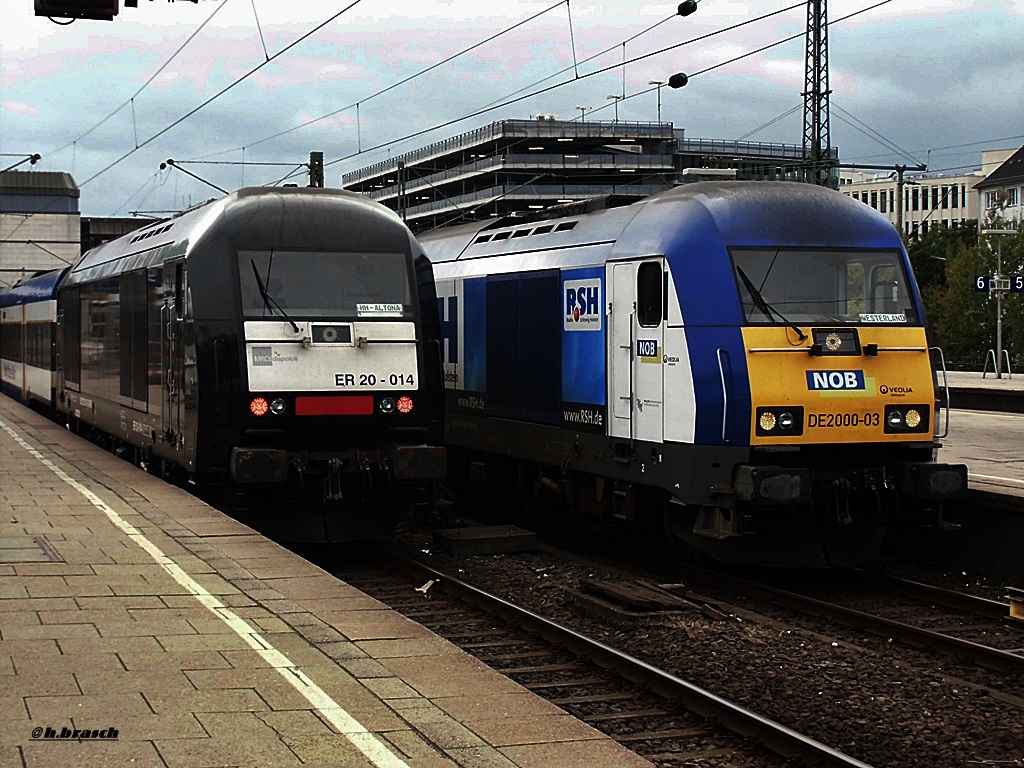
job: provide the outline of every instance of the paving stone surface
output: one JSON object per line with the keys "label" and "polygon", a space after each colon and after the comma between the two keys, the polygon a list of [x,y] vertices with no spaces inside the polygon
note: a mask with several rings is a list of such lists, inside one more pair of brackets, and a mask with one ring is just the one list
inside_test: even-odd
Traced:
{"label": "paving stone surface", "polygon": [[[79,765],[172,768],[235,765],[409,766],[413,768],[491,768],[649,765],[633,754],[422,628],[251,529],[0,396],[0,627],[0,762],[20,768]],[[177,580],[105,512],[43,464],[6,431],[5,425],[134,528],[192,581]],[[106,734],[107,738],[61,739],[64,729]],[[348,737],[333,723],[347,723]],[[191,583],[206,593],[197,598]]]}

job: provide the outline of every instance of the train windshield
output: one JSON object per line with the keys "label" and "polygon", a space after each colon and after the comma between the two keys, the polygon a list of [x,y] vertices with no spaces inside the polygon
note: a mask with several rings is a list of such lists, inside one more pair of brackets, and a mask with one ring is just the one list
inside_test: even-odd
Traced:
{"label": "train windshield", "polygon": [[[398,253],[378,253],[299,251],[275,251],[238,251],[238,263],[243,312],[246,317],[259,318],[281,316],[281,309],[289,317],[371,318],[410,317],[412,310],[407,254]],[[270,301],[264,301],[255,273],[260,276]]]}
{"label": "train windshield", "polygon": [[766,248],[736,248],[731,251],[735,279],[742,304],[746,324],[757,325],[788,323],[800,325],[831,324],[915,324],[919,321],[900,253],[894,250],[833,250]]}

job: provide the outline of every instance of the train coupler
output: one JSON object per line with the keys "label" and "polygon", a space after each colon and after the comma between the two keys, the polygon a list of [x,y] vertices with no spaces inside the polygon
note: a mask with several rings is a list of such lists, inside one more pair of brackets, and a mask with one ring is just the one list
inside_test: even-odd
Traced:
{"label": "train coupler", "polygon": [[324,481],[323,498],[324,502],[334,502],[341,501],[344,497],[342,490],[342,482],[344,462],[340,459],[336,458],[331,458],[326,461],[327,472]]}

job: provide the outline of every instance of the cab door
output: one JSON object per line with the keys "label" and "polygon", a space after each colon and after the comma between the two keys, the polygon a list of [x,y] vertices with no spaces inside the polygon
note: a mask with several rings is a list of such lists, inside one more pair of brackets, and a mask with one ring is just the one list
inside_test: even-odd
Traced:
{"label": "cab door", "polygon": [[611,436],[662,443],[664,432],[664,387],[663,368],[665,313],[665,270],[663,257],[651,257],[642,260],[612,263],[608,268],[607,282],[611,287],[610,306],[609,397],[612,413],[610,432]]}

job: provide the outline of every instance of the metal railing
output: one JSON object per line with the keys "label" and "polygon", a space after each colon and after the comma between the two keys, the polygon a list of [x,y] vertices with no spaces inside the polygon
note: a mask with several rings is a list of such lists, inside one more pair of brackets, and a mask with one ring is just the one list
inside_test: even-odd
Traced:
{"label": "metal railing", "polygon": [[343,185],[347,186],[390,172],[397,172],[398,162],[409,165],[456,151],[463,150],[505,137],[514,138],[628,138],[673,140],[674,134],[671,123],[617,121],[613,122],[594,122],[523,120],[495,121],[488,125],[426,146],[343,175]]}
{"label": "metal railing", "polygon": [[[410,194],[445,183],[503,169],[531,170],[540,169],[575,170],[580,169],[606,169],[611,170],[624,169],[673,171],[673,159],[671,155],[599,154],[584,154],[574,157],[558,154],[531,153],[494,156],[428,175],[407,179],[405,183],[405,194]],[[376,189],[363,193],[372,199],[381,200],[398,197],[399,185],[393,184],[380,189]]]}

